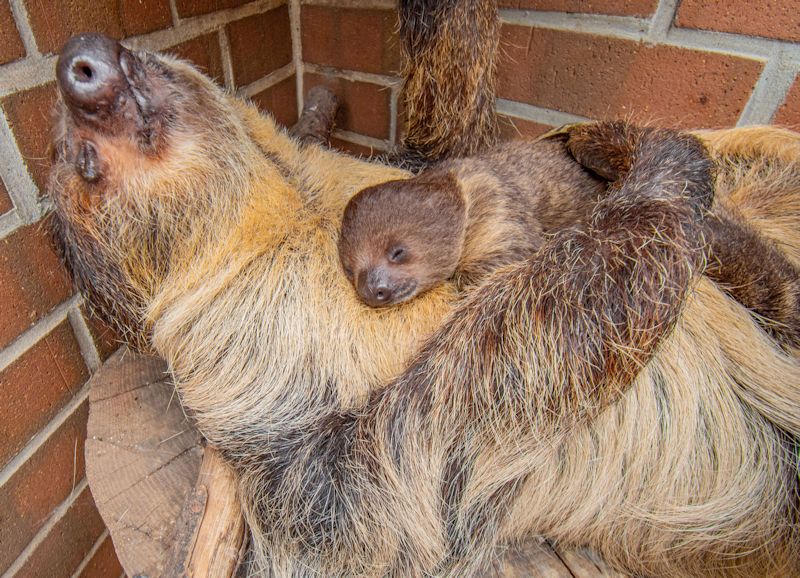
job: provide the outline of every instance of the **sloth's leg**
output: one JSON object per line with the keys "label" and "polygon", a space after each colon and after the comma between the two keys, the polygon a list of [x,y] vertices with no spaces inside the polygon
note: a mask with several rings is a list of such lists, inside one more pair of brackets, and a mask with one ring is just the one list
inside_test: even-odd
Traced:
{"label": "sloth's leg", "polygon": [[496,57],[499,41],[500,27],[495,0],[401,0],[398,7],[400,16],[400,45],[404,60],[404,84],[402,95],[407,121],[399,158],[420,166],[445,158],[472,155],[495,143],[498,134],[497,117],[494,109],[496,68]]}
{"label": "sloth's leg", "polygon": [[786,257],[784,253],[740,218],[719,206],[706,221],[706,233],[709,244],[710,254],[706,275],[718,283],[735,299],[757,315],[757,320],[774,339],[785,345],[800,347],[800,272]]}

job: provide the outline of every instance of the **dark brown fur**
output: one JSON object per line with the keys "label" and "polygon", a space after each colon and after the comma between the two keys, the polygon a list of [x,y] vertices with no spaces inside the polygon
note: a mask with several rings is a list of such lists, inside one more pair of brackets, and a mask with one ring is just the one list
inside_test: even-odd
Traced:
{"label": "dark brown fur", "polygon": [[[718,204],[703,229],[709,245],[710,260],[705,274],[720,284],[731,296],[756,314],[758,321],[768,333],[783,344],[795,347],[800,346],[800,271],[774,243],[761,234],[732,209]],[[612,182],[618,181],[629,171],[633,159],[627,154],[630,149],[627,142],[638,128],[619,122],[610,124],[606,140],[597,139],[592,129],[576,127],[564,129],[570,133],[568,146],[571,152],[580,163],[600,176]]]}
{"label": "dark brown fur", "polygon": [[407,121],[400,157],[411,166],[419,166],[445,158],[473,155],[494,144],[499,134],[495,110],[496,54],[499,41],[500,29],[495,0],[401,0],[399,4],[400,18],[400,45],[404,60],[405,81],[402,94]]}
{"label": "dark brown fur", "polygon": [[735,299],[756,314],[759,322],[769,334],[782,343],[794,347],[800,347],[800,271],[777,246],[758,232],[732,211],[719,207],[707,221],[705,230],[710,246],[710,260],[705,274],[718,283]]}

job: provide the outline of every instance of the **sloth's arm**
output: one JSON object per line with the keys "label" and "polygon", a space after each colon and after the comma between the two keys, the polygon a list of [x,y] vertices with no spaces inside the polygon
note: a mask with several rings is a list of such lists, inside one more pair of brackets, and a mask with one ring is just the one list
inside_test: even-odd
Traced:
{"label": "sloth's arm", "polygon": [[[740,216],[718,204],[705,222],[704,233],[709,244],[709,262],[705,274],[719,284],[731,297],[756,314],[758,323],[776,340],[784,345],[800,347],[800,272],[779,248],[753,228]],[[611,182],[617,181],[629,170],[633,159],[628,145],[639,128],[623,123],[612,123],[600,138],[590,125],[576,125],[562,129],[568,136],[567,147],[580,164]]]}
{"label": "sloth's arm", "polygon": [[[457,421],[486,417],[492,422],[522,419],[539,429],[557,426],[562,419],[573,419],[585,409],[597,409],[627,387],[674,325],[696,275],[702,272],[704,261],[702,216],[712,201],[712,163],[699,139],[672,131],[625,128],[623,142],[633,163],[620,187],[614,189],[597,205],[586,229],[562,231],[526,262],[502,271],[465,299],[420,355],[415,365],[384,395],[391,397],[422,397],[421,407],[450,408]],[[586,138],[602,142],[621,131],[619,123],[604,123],[583,128]]]}

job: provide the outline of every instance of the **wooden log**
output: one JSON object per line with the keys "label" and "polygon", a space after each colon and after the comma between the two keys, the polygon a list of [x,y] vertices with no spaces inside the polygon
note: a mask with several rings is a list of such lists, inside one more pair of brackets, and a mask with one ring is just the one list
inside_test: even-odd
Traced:
{"label": "wooden log", "polygon": [[176,526],[176,533],[170,555],[166,562],[163,574],[164,578],[181,578],[185,576],[200,578],[230,577],[235,573],[244,553],[245,524],[237,497],[234,473],[223,461],[215,449],[206,447],[196,486],[190,494]]}
{"label": "wooden log", "polygon": [[163,560],[172,543],[175,524],[178,514],[198,475],[202,456],[201,437],[190,420],[184,415],[166,371],[166,364],[158,358],[138,355],[124,348],[111,357],[91,379],[90,402],[86,449],[86,474],[96,505],[112,537],[119,559],[128,576],[144,575],[153,578],[161,575]]}

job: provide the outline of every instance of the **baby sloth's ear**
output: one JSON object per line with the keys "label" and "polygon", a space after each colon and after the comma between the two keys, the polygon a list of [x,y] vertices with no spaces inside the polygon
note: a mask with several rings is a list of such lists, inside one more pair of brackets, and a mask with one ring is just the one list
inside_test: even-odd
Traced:
{"label": "baby sloth's ear", "polygon": [[420,188],[417,194],[426,195],[426,200],[430,210],[435,211],[439,218],[451,217],[463,221],[466,217],[466,210],[467,204],[464,191],[456,175],[451,171],[437,171],[435,169],[427,173],[423,173],[417,177],[417,183]]}

